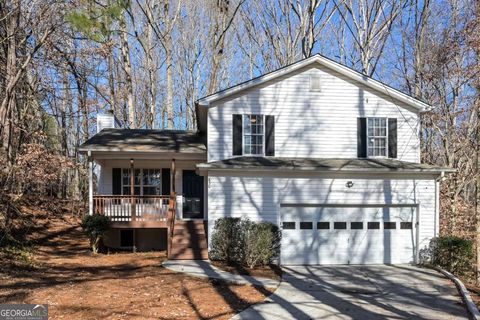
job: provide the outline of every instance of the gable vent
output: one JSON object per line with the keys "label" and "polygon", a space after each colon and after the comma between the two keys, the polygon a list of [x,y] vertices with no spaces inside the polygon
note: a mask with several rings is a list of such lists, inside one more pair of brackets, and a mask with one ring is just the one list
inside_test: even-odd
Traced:
{"label": "gable vent", "polygon": [[319,92],[321,91],[321,77],[318,75],[310,75],[310,91]]}

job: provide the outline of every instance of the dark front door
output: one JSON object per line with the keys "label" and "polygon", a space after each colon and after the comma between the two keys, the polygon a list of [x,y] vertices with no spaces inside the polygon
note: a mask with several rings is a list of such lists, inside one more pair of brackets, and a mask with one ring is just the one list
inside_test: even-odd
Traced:
{"label": "dark front door", "polygon": [[203,219],[204,216],[203,211],[204,185],[203,181],[203,177],[196,174],[194,170],[183,170],[183,183],[182,187],[184,200],[183,201],[183,219]]}

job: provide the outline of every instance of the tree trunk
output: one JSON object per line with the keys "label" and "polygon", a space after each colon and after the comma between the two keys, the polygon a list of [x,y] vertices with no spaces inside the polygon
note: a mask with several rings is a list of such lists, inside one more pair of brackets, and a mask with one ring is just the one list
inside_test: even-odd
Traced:
{"label": "tree trunk", "polygon": [[130,57],[130,53],[128,41],[128,33],[127,26],[126,17],[122,17],[120,21],[121,45],[121,51],[123,63],[123,68],[125,76],[126,93],[127,95],[126,100],[128,112],[128,127],[134,129],[132,128],[136,128],[135,109],[134,102],[131,65]]}

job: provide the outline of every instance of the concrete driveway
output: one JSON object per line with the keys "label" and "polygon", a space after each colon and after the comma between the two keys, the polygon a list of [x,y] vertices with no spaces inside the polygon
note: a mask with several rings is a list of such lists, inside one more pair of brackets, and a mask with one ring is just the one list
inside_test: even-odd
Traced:
{"label": "concrete driveway", "polygon": [[238,314],[234,319],[438,319],[468,319],[468,314],[454,284],[436,271],[410,266],[297,266],[284,268],[284,278],[277,290],[264,302],[254,306]]}

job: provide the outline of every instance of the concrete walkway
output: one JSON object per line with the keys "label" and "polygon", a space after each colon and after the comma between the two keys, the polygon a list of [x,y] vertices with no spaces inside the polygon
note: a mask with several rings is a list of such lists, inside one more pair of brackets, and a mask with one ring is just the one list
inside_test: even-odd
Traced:
{"label": "concrete walkway", "polygon": [[454,285],[441,274],[433,270],[407,266],[298,266],[296,267],[285,267],[283,280],[277,290],[262,303],[254,305],[237,315],[232,319],[438,319],[468,319],[468,314]]}
{"label": "concrete walkway", "polygon": [[221,280],[237,284],[246,284],[267,287],[277,287],[281,281],[265,278],[256,277],[245,275],[239,275],[230,273],[219,269],[207,261],[199,260],[166,260],[162,265],[166,268],[176,272],[182,272],[192,276],[215,279]]}

